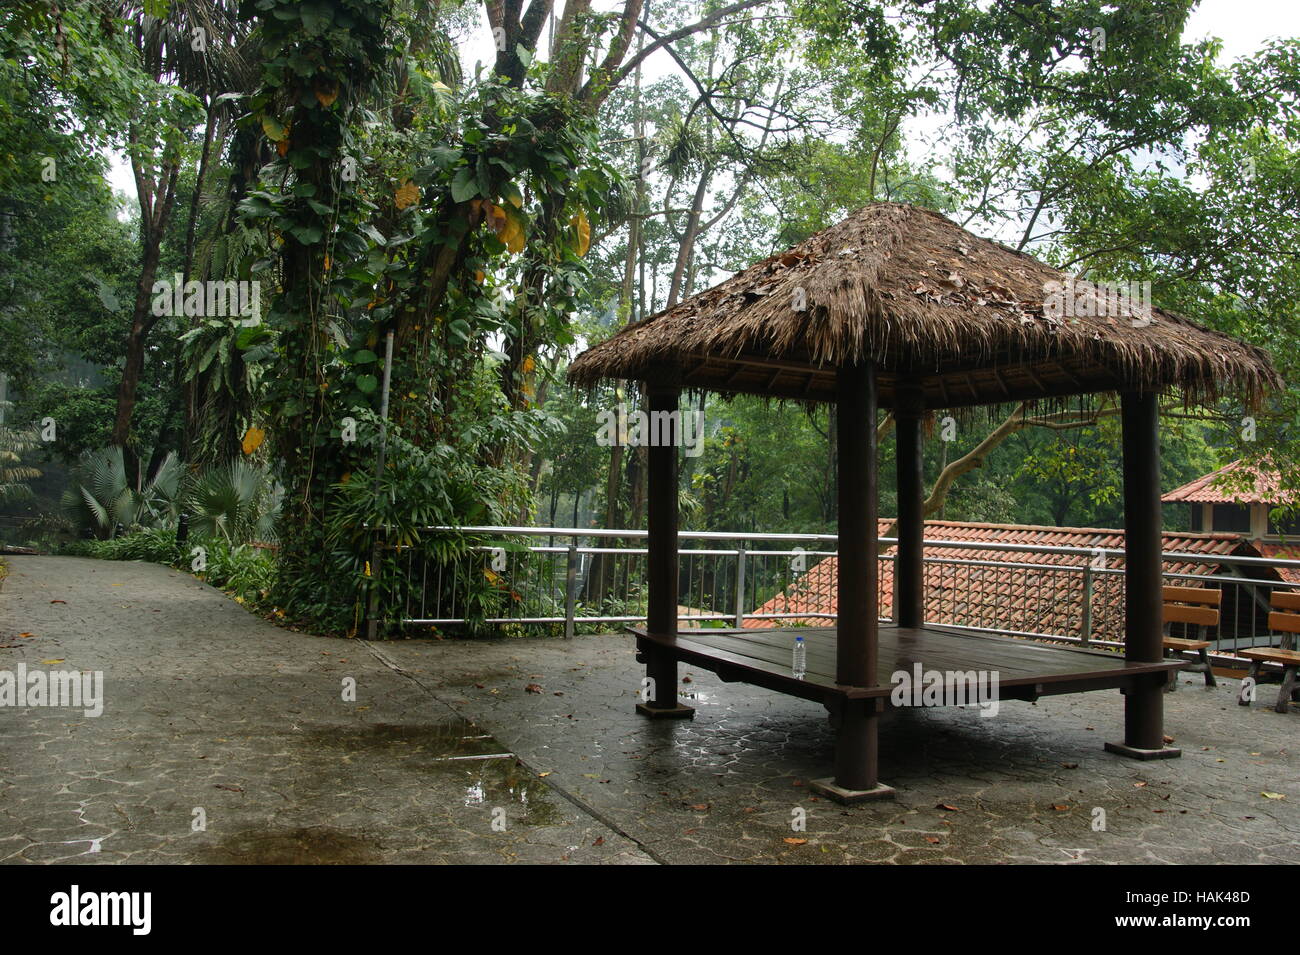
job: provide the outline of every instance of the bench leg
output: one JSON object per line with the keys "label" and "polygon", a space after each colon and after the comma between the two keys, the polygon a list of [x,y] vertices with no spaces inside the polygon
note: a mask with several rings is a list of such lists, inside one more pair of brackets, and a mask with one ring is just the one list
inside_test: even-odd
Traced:
{"label": "bench leg", "polygon": [[1206,648],[1201,648],[1198,652],[1199,657],[1205,668],[1205,685],[1209,687],[1216,687],[1217,685],[1210,662],[1208,659],[1208,653]]}
{"label": "bench leg", "polygon": [[1251,661],[1248,669],[1248,673],[1242,684],[1238,697],[1238,704],[1242,706],[1249,706],[1251,702],[1251,698],[1247,695],[1246,689],[1248,685],[1252,691],[1257,690],[1261,663],[1258,661]]}
{"label": "bench leg", "polygon": [[[1176,692],[1177,684],[1178,671],[1170,673],[1170,678],[1163,688],[1163,692],[1168,693]],[[1167,650],[1163,652],[1166,659],[1178,657],[1178,655],[1168,650]]]}
{"label": "bench leg", "polygon": [[1285,670],[1281,687],[1275,707],[1275,712],[1286,713],[1288,709],[1288,704],[1296,687],[1297,666],[1287,666]]}

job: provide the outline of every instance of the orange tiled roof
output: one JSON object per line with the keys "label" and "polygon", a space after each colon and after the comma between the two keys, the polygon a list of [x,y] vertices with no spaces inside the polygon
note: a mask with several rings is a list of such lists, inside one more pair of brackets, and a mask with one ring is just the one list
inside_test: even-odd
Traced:
{"label": "orange tiled roof", "polygon": [[1238,490],[1232,486],[1219,486],[1219,478],[1241,471],[1250,474],[1243,466],[1241,461],[1235,461],[1209,474],[1204,475],[1164,495],[1161,501],[1170,502],[1216,503],[1278,503],[1284,495],[1279,492],[1280,475],[1275,471],[1264,470],[1251,474],[1253,490]]}
{"label": "orange tiled roof", "polygon": [[[1290,544],[1273,543],[1262,541],[1253,541],[1254,545],[1264,557],[1275,558],[1287,560],[1300,560],[1300,545]],[[1300,568],[1277,567],[1275,568],[1284,580],[1300,584]]]}
{"label": "orange tiled roof", "polygon": [[[1077,633],[1082,627],[1083,574],[1075,569],[1093,560],[1088,554],[1042,554],[974,548],[927,546],[925,555],[945,562],[925,565],[926,620],[1031,633]],[[1057,547],[1123,549],[1124,531],[1112,529],[1071,528],[944,521],[926,521],[925,539]],[[829,556],[812,567],[794,584],[762,605],[755,613],[795,613],[809,616],[776,620],[746,619],[746,628],[776,627],[799,621],[822,626],[837,609],[837,559]],[[1213,575],[1219,568],[1214,555],[1262,556],[1256,548],[1234,533],[1164,533],[1164,552],[1205,555],[1204,561],[1166,561],[1165,570],[1174,574]],[[1100,639],[1123,639],[1123,575],[1103,572],[1093,575],[1093,637]],[[886,561],[881,564],[880,615],[887,618],[892,615],[893,563]],[[1123,568],[1123,557],[1107,557],[1105,567],[1111,571]],[[979,561],[1026,565],[1021,567],[986,567]],[[878,530],[883,535],[894,521],[881,519]],[[882,548],[882,555],[893,554],[895,547]]]}

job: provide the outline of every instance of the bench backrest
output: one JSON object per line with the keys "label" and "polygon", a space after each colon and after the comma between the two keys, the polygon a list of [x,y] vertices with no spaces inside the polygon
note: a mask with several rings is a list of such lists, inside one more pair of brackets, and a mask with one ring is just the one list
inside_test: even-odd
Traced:
{"label": "bench backrest", "polygon": [[1287,633],[1300,633],[1300,592],[1275,590],[1271,597],[1271,605],[1274,609],[1269,616],[1269,630]]}
{"label": "bench backrest", "polygon": [[1163,618],[1165,623],[1179,623],[1206,626],[1215,626],[1219,625],[1220,615],[1218,608],[1222,601],[1222,590],[1199,587],[1163,586]]}

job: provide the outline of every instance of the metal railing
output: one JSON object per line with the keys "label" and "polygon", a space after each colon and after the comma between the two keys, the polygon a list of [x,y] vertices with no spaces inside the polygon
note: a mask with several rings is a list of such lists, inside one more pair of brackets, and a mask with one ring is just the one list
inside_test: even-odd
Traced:
{"label": "metal railing", "polygon": [[[427,528],[428,534],[467,535],[481,541],[457,564],[432,567],[413,549],[405,554],[406,597],[399,621],[406,626],[547,627],[566,635],[645,620],[645,530],[479,526]],[[977,631],[1111,648],[1124,644],[1124,550],[927,538],[925,562],[926,622]],[[679,532],[679,623],[684,627],[743,627],[834,624],[835,573],[823,560],[835,556],[836,535]],[[1300,588],[1299,584],[1280,579],[1281,568],[1300,572],[1300,561],[1227,555],[1165,552],[1165,582],[1222,589],[1221,625],[1205,634],[1217,654],[1277,642],[1266,626],[1271,590]],[[882,553],[880,607],[892,613],[892,554]],[[896,543],[894,538],[880,538],[882,552]]]}

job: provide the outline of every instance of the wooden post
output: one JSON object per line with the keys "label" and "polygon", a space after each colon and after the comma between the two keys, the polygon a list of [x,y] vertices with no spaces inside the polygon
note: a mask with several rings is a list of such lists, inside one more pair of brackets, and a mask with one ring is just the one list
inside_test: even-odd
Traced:
{"label": "wooden post", "polygon": [[877,682],[878,583],[876,421],[876,380],[874,365],[866,364],[838,371],[837,447],[838,451],[837,682],[843,686],[872,686]]}
{"label": "wooden post", "polygon": [[921,389],[914,385],[906,386],[900,383],[897,387],[894,412],[897,447],[897,496],[898,500],[897,553],[895,562],[896,594],[895,619],[899,627],[918,628],[923,625],[925,609],[923,548],[924,530],[923,502],[924,498],[922,424],[924,401]]}
{"label": "wooden post", "polygon": [[[647,388],[648,431],[651,443],[647,451],[648,600],[647,629],[649,635],[661,641],[675,642],[678,628],[678,446],[682,434],[679,409],[680,388],[651,382]],[[670,651],[651,639],[640,643],[640,657],[646,665],[647,685],[636,711],[651,717],[686,718],[693,716],[693,709],[679,704],[677,697],[677,663]]]}
{"label": "wooden post", "polygon": [[[1157,396],[1153,393],[1125,392],[1121,397],[1125,523],[1125,586],[1126,590],[1125,659],[1138,662],[1158,662],[1163,659],[1162,536],[1162,515],[1160,494],[1159,435]],[[1125,690],[1125,743],[1105,743],[1108,751],[1140,760],[1181,756],[1180,750],[1164,745],[1163,714],[1163,687],[1169,674],[1161,673],[1141,678]]]}
{"label": "wooden post", "polygon": [[[875,365],[868,362],[837,371],[838,517],[836,682],[842,685],[862,687],[878,685],[878,589],[876,417],[877,402]],[[895,790],[878,782],[877,728],[880,705],[879,699],[842,701],[831,706],[831,719],[836,731],[834,778],[812,781],[812,789],[843,803],[890,796]]]}

